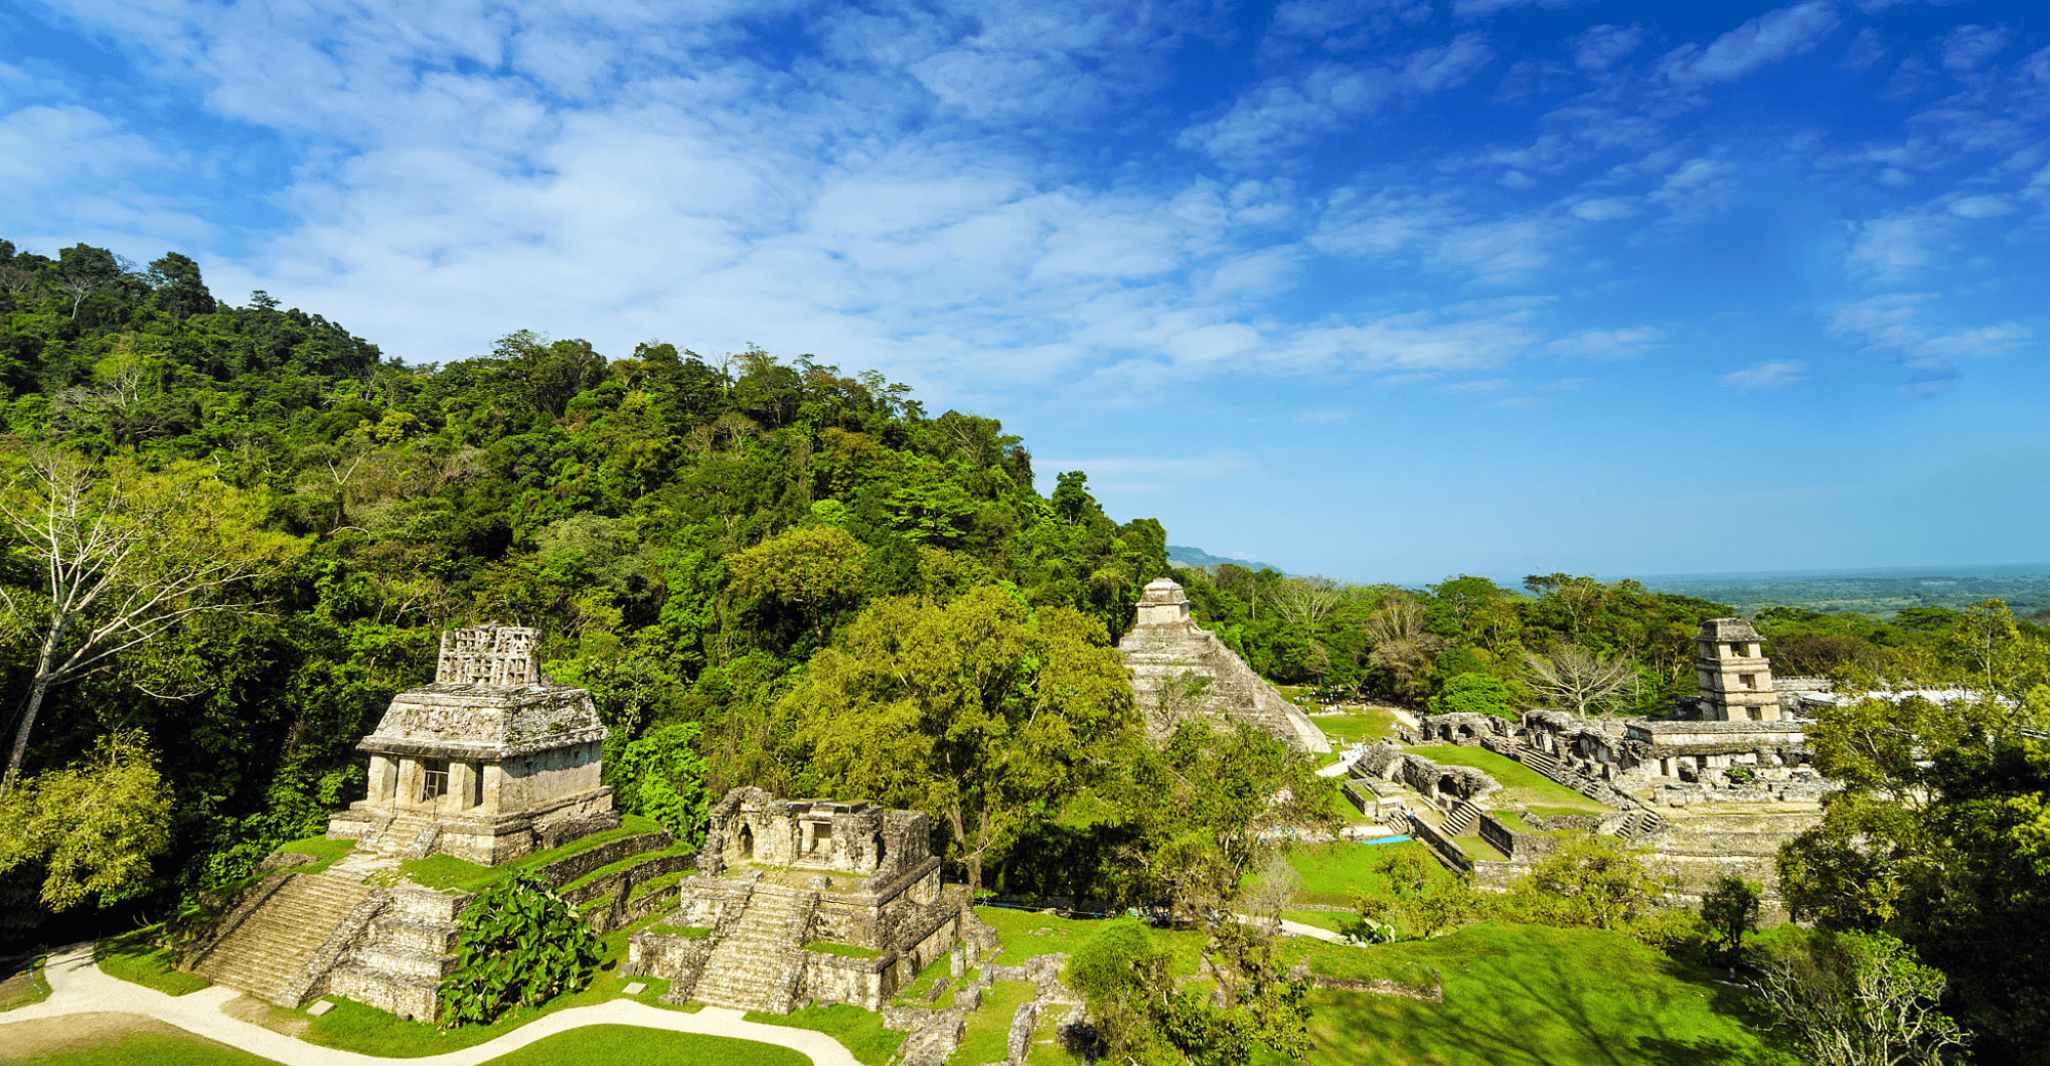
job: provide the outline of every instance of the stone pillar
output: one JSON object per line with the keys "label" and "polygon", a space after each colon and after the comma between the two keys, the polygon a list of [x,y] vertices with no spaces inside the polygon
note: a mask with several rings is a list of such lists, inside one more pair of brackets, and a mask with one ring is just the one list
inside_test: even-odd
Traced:
{"label": "stone pillar", "polygon": [[501,808],[501,796],[506,775],[501,765],[495,762],[483,764],[480,811],[487,814],[496,814]]}
{"label": "stone pillar", "polygon": [[381,754],[371,754],[369,762],[369,773],[367,799],[372,805],[387,806],[396,801],[396,767],[392,758]]}
{"label": "stone pillar", "polygon": [[477,763],[465,761],[451,761],[449,765],[449,787],[444,809],[451,812],[460,812],[472,806],[471,798],[476,789],[478,777]]}
{"label": "stone pillar", "polygon": [[420,801],[420,795],[424,782],[424,767],[418,759],[409,757],[401,757],[398,761],[397,786],[395,801],[400,806],[417,806]]}

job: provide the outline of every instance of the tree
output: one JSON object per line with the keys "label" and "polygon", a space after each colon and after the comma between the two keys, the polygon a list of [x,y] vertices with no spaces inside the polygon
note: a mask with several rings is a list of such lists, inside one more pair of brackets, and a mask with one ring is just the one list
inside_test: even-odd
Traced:
{"label": "tree", "polygon": [[1466,713],[1481,713],[1505,718],[1510,716],[1514,695],[1506,683],[1488,674],[1477,672],[1466,672],[1454,676],[1437,695],[1431,697],[1428,705],[1431,714]]}
{"label": "tree", "polygon": [[1588,834],[1565,839],[1516,883],[1513,891],[1517,907],[1537,922],[1559,926],[1621,929],[1648,915],[1677,882],[1675,878],[1652,867],[1650,849],[1631,846],[1613,837]]}
{"label": "tree", "polygon": [[1946,984],[1943,974],[1920,963],[1912,949],[1890,936],[1846,933],[1818,936],[1814,942],[1770,957],[1752,987],[1766,1008],[1779,1019],[1778,1036],[1813,1066],[1938,1066],[1949,1058],[1945,1052],[1963,1047],[1968,1033],[1936,1008]]}
{"label": "tree", "polygon": [[46,867],[40,899],[53,910],[64,910],[95,894],[102,907],[139,894],[149,887],[153,858],[168,848],[172,798],[141,731],[125,731],[101,737],[90,757],[76,764],[28,779],[0,798],[0,874],[33,861]]}
{"label": "tree", "polygon": [[1388,670],[1393,674],[1399,694],[1413,700],[1428,691],[1431,665],[1436,656],[1447,645],[1445,639],[1426,630],[1424,614],[1411,595],[1404,593],[1391,593],[1363,625],[1373,649],[1369,659],[1372,665]]}
{"label": "tree", "polygon": [[821,646],[826,642],[823,619],[826,608],[859,595],[867,549],[846,530],[831,526],[794,528],[744,550],[730,554],[725,560],[736,594],[751,599],[771,599],[803,612]]}
{"label": "tree", "polygon": [[[1141,844],[1133,858],[1156,897],[1168,900],[1172,916],[1196,920],[1208,935],[1202,952],[1227,1004],[1250,1003],[1260,1019],[1256,1027],[1271,1034],[1285,1031],[1284,1014],[1293,1010],[1289,982],[1274,959],[1273,948],[1283,904],[1276,896],[1254,897],[1255,874],[1267,869],[1297,835],[1332,831],[1329,781],[1315,776],[1314,761],[1265,732],[1241,722],[1222,730],[1201,719],[1184,719],[1159,746],[1134,750],[1120,805],[1129,821],[1141,828]],[[1262,913],[1246,913],[1255,904]]]}
{"label": "tree", "polygon": [[1027,819],[1049,815],[1095,772],[1102,752],[1122,745],[1136,726],[1128,674],[1102,623],[1066,607],[1027,608],[1002,587],[981,586],[946,604],[918,596],[877,601],[848,628],[843,646],[820,650],[780,708],[793,725],[798,747],[809,750],[813,787],[928,811],[945,831],[949,853],[966,867],[972,897],[981,890],[984,865],[1008,846]]}
{"label": "tree", "polygon": [[1308,1046],[1306,994],[1309,982],[1306,976],[1277,982],[1269,999],[1245,998],[1215,1006],[1205,992],[1182,984],[1172,972],[1173,957],[1137,919],[1126,918],[1107,924],[1076,950],[1067,967],[1067,979],[1084,998],[1098,1035],[1092,1058],[1125,1064],[1216,1066],[1248,1066],[1260,1044],[1300,1062]]}
{"label": "tree", "polygon": [[1578,716],[1587,717],[1591,710],[1605,708],[1638,681],[1637,671],[1626,661],[1605,658],[1574,644],[1564,644],[1542,657],[1525,651],[1524,659],[1532,688],[1543,697],[1573,711]]}
{"label": "tree", "polygon": [[197,613],[248,609],[251,601],[223,599],[230,590],[273,572],[304,549],[300,539],[259,529],[269,501],[261,494],[243,491],[223,482],[197,463],[177,462],[161,473],[149,473],[128,460],[111,459],[98,468],[62,453],[44,453],[30,458],[13,485],[0,494],[0,510],[18,550],[42,573],[38,593],[0,588],[0,597],[14,624],[36,641],[38,649],[27,698],[0,783],[3,796],[21,767],[35,722],[49,690],[163,634]]}
{"label": "tree", "polygon": [[1383,850],[1374,867],[1383,884],[1383,892],[1356,895],[1353,908],[1363,923],[1396,923],[1412,935],[1426,939],[1480,919],[1487,911],[1487,903],[1464,877],[1452,875],[1415,845]]}
{"label": "tree", "polygon": [[1740,955],[1744,933],[1756,931],[1761,915],[1761,885],[1733,874],[1726,874],[1719,878],[1711,890],[1702,898],[1701,919],[1716,936],[1718,953],[1725,961],[1733,964]]}

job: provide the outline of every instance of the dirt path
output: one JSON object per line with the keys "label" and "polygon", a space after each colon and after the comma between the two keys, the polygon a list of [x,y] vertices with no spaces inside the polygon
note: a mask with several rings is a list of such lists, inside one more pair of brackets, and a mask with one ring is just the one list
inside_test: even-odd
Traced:
{"label": "dirt path", "polygon": [[746,1021],[742,1012],[708,1006],[695,1014],[665,1010],[625,999],[563,1010],[539,1019],[486,1044],[438,1055],[396,1060],[308,1044],[230,1015],[227,1008],[242,994],[216,985],[178,998],[106,975],[93,963],[90,943],[53,952],[44,969],[53,991],[48,1001],[0,1014],[0,1045],[16,1052],[22,1040],[49,1040],[76,1030],[91,1032],[92,1041],[154,1025],[170,1026],[291,1066],[369,1066],[400,1061],[421,1066],[474,1066],[555,1034],[590,1025],[623,1025],[743,1039],[785,1047],[805,1055],[817,1066],[860,1066],[846,1047],[824,1033]]}

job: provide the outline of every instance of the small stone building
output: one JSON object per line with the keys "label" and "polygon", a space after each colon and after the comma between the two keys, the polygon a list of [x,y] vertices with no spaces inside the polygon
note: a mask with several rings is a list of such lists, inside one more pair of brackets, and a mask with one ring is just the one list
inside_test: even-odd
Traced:
{"label": "small stone building", "polygon": [[738,788],[713,809],[695,874],[678,883],[676,916],[667,923],[689,933],[641,932],[630,938],[629,971],[671,980],[666,999],[782,1014],[805,1002],[852,1003],[875,1011],[926,967],[954,951],[964,934],[965,887],[940,884],[940,859],[930,854],[929,819],[923,812],[883,809],[868,803],[815,799],[781,800],[758,788]]}
{"label": "small stone building", "polygon": [[434,683],[397,695],[372,733],[357,745],[370,759],[367,797],[330,818],[329,837],[356,840],[359,848],[415,858],[442,852],[482,864],[498,864],[618,823],[609,788],[600,783],[602,745],[608,733],[587,690],[553,683],[538,670],[539,629],[488,626],[444,632]]}
{"label": "small stone building", "polygon": [[1154,737],[1171,733],[1181,715],[1194,712],[1224,723],[1247,722],[1269,731],[1298,750],[1325,754],[1332,749],[1322,731],[1296,706],[1250,668],[1214,634],[1197,626],[1192,619],[1190,602],[1181,586],[1169,578],[1158,578],[1143,588],[1133,628],[1120,640],[1119,649],[1132,674],[1135,699]]}

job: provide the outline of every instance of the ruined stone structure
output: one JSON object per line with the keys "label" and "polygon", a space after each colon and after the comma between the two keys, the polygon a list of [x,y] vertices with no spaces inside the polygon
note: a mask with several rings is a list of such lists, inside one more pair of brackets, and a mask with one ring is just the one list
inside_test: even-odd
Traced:
{"label": "ruined stone structure", "polygon": [[1711,721],[1779,721],[1782,717],[1780,697],[1774,686],[1769,661],[1762,653],[1762,639],[1750,621],[1739,618],[1717,618],[1702,622],[1696,635],[1694,663],[1697,676],[1697,695],[1692,704],[1692,716]]}
{"label": "ruined stone structure", "polygon": [[954,951],[961,940],[966,887],[941,885],[938,858],[930,854],[928,817],[918,812],[818,799],[780,800],[760,789],[732,790],[713,811],[696,874],[678,883],[676,915],[669,924],[691,930],[687,934],[645,931],[631,937],[628,971],[671,980],[666,999],[782,1014],[807,1002],[852,1003],[876,1011],[925,967]]}
{"label": "ruined stone structure", "polygon": [[1180,584],[1162,577],[1146,585],[1137,603],[1137,620],[1118,646],[1132,674],[1135,697],[1152,735],[1161,736],[1171,732],[1182,715],[1196,713],[1224,722],[1247,722],[1269,731],[1299,750],[1321,753],[1331,751],[1327,739],[1303,712],[1258,675],[1212,633],[1197,626],[1191,618],[1189,601]]}
{"label": "ruined stone structure", "polygon": [[536,654],[541,632],[531,628],[493,626],[444,632],[435,683],[397,695],[374,731],[357,746],[370,756],[368,796],[330,819],[329,838],[356,840],[359,848],[410,857],[444,853],[485,864],[496,864],[618,823],[609,788],[600,784],[600,755],[607,733],[586,690],[554,683],[539,672]]}

